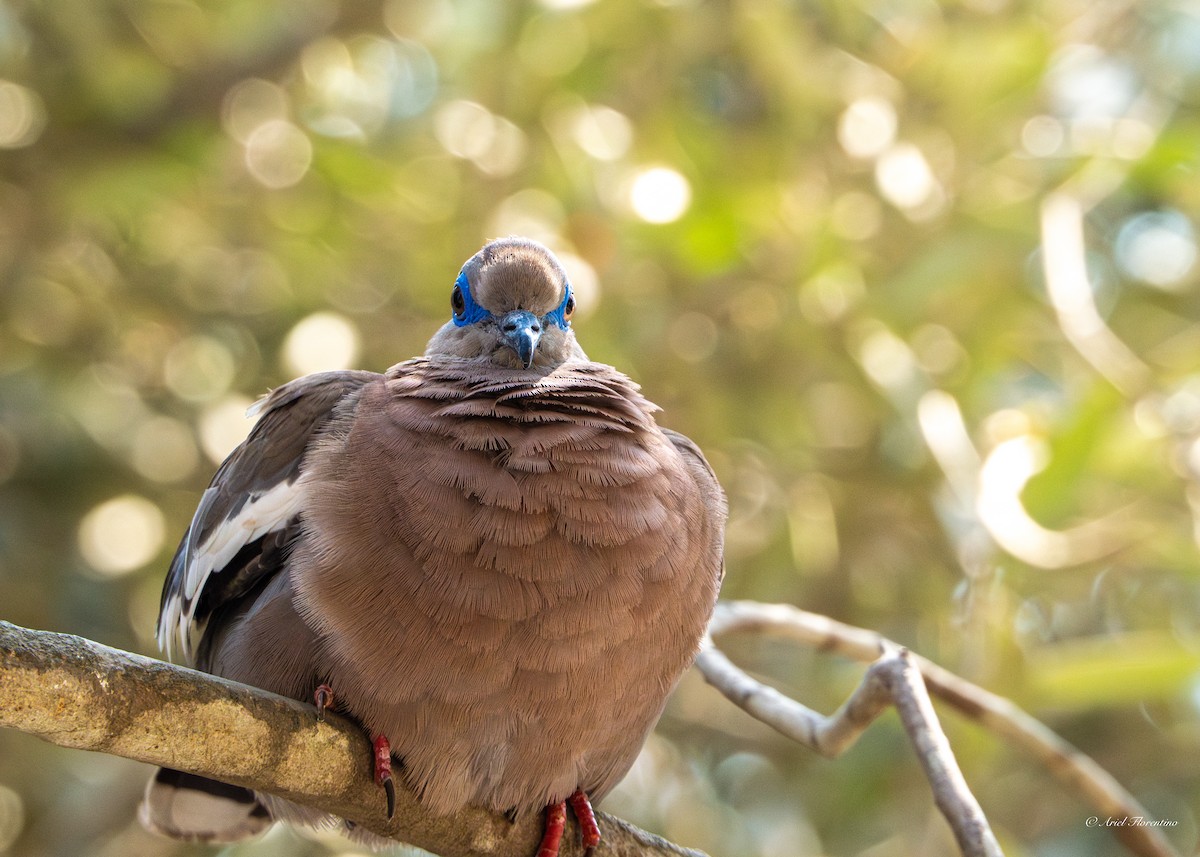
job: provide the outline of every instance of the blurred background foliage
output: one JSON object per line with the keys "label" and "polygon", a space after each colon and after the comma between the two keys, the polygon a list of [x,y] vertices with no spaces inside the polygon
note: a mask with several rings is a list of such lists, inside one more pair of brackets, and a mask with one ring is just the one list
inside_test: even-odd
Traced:
{"label": "blurred background foliage", "polygon": [[[380,370],[417,353],[444,318],[457,268],[487,237],[521,232],[561,252],[581,298],[576,328],[590,356],[626,370],[708,454],[731,498],[726,597],[788,602],[882,632],[1028,708],[1106,766],[1161,818],[1181,851],[1195,849],[1200,805],[1200,266],[1196,265],[1200,188],[1200,6],[1193,0],[857,0],[541,0],[363,0],[25,0],[0,6],[0,617],[148,653],[167,560],[216,464],[248,429],[244,408],[269,388],[304,372],[352,365]],[[842,760],[826,762],[761,728],[689,675],[639,763],[606,808],[714,856],[954,854],[897,724],[886,717]],[[207,854],[143,834],[133,818],[146,767],[0,734],[0,852],[25,857]],[[1107,833],[1085,826],[1092,811],[1028,759],[947,711],[944,717],[968,778],[1011,855],[1121,854]],[[780,645],[739,639],[726,641],[731,655],[812,706],[831,711],[855,683],[860,667]],[[281,830],[225,855],[359,854],[336,837]]]}

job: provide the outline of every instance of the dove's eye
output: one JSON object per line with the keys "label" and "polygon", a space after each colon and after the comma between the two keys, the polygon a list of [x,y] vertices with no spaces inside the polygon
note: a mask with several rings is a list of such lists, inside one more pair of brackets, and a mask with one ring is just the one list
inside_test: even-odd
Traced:
{"label": "dove's eye", "polygon": [[461,318],[466,309],[465,300],[462,292],[461,287],[456,284],[452,290],[451,301],[452,308],[454,315]]}
{"label": "dove's eye", "polygon": [[575,310],[575,299],[573,295],[568,297],[563,309],[563,316],[565,320],[570,320]]}

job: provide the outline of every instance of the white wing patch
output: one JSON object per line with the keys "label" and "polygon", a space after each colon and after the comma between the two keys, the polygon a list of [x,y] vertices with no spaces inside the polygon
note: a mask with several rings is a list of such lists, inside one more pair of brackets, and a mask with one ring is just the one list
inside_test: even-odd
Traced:
{"label": "white wing patch", "polygon": [[184,578],[181,592],[173,592],[164,603],[158,631],[158,643],[169,659],[173,658],[174,645],[178,642],[184,663],[193,665],[197,645],[202,637],[205,623],[195,622],[195,610],[201,593],[212,574],[224,568],[244,546],[272,531],[283,529],[289,521],[303,510],[306,493],[303,480],[278,484],[262,494],[252,495],[235,516],[220,523],[203,543],[196,544],[195,540],[215,489],[210,487],[202,498],[188,534],[183,561]]}
{"label": "white wing patch", "polygon": [[199,790],[160,783],[157,777],[152,777],[148,783],[138,814],[141,822],[146,828],[168,837],[194,842],[215,843],[236,842],[262,832],[274,822],[271,816],[254,812],[258,805],[255,801],[241,801],[221,795],[210,794]]}

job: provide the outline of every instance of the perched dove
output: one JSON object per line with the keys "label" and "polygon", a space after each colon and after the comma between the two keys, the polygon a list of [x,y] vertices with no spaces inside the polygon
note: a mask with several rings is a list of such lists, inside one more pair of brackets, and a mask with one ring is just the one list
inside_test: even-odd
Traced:
{"label": "perched dove", "polygon": [[[588,360],[570,329],[575,300],[564,270],[548,249],[527,239],[509,238],[490,243],[464,265],[451,293],[452,318],[433,337],[424,356],[398,364],[384,374],[346,371],[312,374],[277,388],[257,406],[259,422],[214,476],[175,555],[163,592],[158,632],[160,646],[200,669],[343,712],[360,722],[374,740],[376,780],[387,788],[390,812],[392,755],[402,762],[402,777],[432,812],[445,814],[471,803],[515,816],[545,809],[547,829],[538,855],[556,855],[569,802],[590,849],[599,838],[588,800],[600,801],[629,769],[676,683],[698,650],[720,584],[726,505],[720,487],[699,449],[685,437],[655,424],[654,407],[620,371]],[[164,768],[149,783],[139,816],[149,828],[175,837],[219,843],[258,833],[278,817],[313,822],[319,817],[270,797]]]}

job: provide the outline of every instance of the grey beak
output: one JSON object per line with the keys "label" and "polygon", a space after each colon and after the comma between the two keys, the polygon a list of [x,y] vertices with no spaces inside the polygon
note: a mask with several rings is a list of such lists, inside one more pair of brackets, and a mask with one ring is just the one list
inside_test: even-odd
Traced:
{"label": "grey beak", "polygon": [[514,310],[501,317],[498,322],[504,341],[517,355],[526,369],[531,366],[542,331],[542,323],[534,314],[523,310]]}

